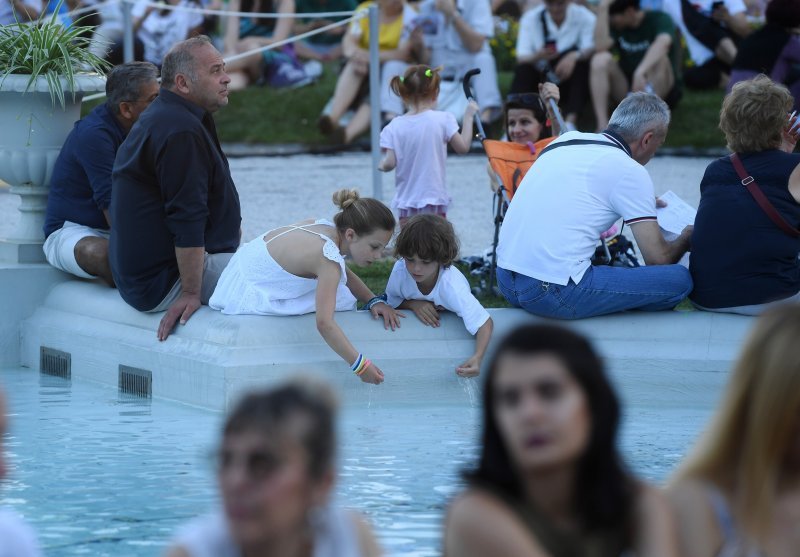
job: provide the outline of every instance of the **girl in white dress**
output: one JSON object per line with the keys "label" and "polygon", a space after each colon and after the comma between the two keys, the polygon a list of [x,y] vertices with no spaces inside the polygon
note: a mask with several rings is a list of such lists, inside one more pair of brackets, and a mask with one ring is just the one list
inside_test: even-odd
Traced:
{"label": "girl in white dress", "polygon": [[361,198],[355,190],[340,190],[333,195],[333,202],[342,210],[334,216],[333,223],[323,219],[305,221],[271,230],[240,247],[223,272],[209,303],[210,307],[227,314],[298,315],[315,312],[317,328],[326,342],[364,382],[378,384],[384,381],[384,373],[352,345],[334,319],[334,311],[355,310],[356,300],[364,302],[374,317],[382,316],[386,328],[395,329],[399,324],[399,314],[371,291],[345,264],[343,256],[348,256],[359,266],[368,265],[380,258],[393,233],[395,221],[391,211],[379,201],[369,198]]}

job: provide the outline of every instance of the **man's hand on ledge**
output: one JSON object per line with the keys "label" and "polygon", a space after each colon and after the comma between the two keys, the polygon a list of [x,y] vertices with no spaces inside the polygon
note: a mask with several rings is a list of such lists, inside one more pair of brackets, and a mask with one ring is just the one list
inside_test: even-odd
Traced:
{"label": "man's hand on ledge", "polygon": [[157,334],[159,341],[164,341],[171,333],[178,319],[180,319],[180,324],[184,325],[194,313],[201,305],[200,295],[183,292],[180,296],[169,308],[160,322]]}

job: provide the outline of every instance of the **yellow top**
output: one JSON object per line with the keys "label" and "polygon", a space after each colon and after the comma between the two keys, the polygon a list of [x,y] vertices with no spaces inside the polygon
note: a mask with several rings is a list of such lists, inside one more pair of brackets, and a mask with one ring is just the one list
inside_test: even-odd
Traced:
{"label": "yellow top", "polygon": [[[379,50],[392,50],[398,48],[403,33],[404,13],[400,13],[391,23],[385,23],[381,22],[379,26]],[[359,47],[363,49],[368,49],[369,45],[369,20],[366,16],[355,22],[358,27],[354,30],[359,36]],[[361,3],[357,8],[357,11],[368,8],[374,4],[373,0]]]}

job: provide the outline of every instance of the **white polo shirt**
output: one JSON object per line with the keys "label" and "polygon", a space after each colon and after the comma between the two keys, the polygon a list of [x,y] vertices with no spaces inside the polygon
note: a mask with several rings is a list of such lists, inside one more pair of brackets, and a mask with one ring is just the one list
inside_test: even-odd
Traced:
{"label": "white polo shirt", "polygon": [[[695,65],[699,66],[704,64],[714,56],[714,52],[709,49],[689,33],[683,21],[681,0],[664,0],[661,9],[671,16],[676,25],[680,30],[685,39],[690,56]],[[690,3],[697,8],[699,12],[708,17],[711,17],[713,0],[690,0]],[[724,3],[730,14],[733,15],[746,11],[746,7],[743,0],[724,0]]]}
{"label": "white polo shirt", "polygon": [[565,19],[560,27],[556,26],[550,15],[543,4],[523,14],[520,20],[516,49],[518,57],[531,56],[544,47],[545,43],[545,36],[542,24],[542,13],[550,36],[555,41],[558,52],[564,52],[574,47],[581,51],[594,47],[594,33],[596,17],[590,10],[583,6],[571,2],[567,8]]}
{"label": "white polo shirt", "polygon": [[500,231],[498,250],[498,267],[546,282],[567,286],[571,278],[577,285],[589,267],[601,233],[621,217],[627,224],[656,219],[654,187],[650,176],[643,166],[631,158],[628,146],[604,134],[569,132],[549,145],[553,146],[568,140],[583,139],[603,141],[609,145],[570,145],[542,153],[523,179],[510,205]]}
{"label": "white polo shirt", "polygon": [[[435,9],[435,0],[425,0],[419,3],[418,8],[421,17],[425,18],[427,23],[423,28],[426,46],[432,49],[432,57],[431,66],[435,67],[439,65],[459,67],[465,58],[469,61],[475,53],[470,53],[464,45],[454,23],[446,20],[443,14]],[[455,0],[456,8],[458,12],[468,25],[477,33],[487,38],[484,42],[479,52],[487,53],[491,52],[488,39],[494,36],[494,21],[491,8],[490,0]]]}
{"label": "white polo shirt", "polygon": [[405,300],[425,300],[455,313],[462,319],[466,328],[470,334],[475,335],[479,329],[490,317],[487,311],[472,294],[466,277],[456,268],[452,266],[446,268],[440,267],[439,274],[436,284],[429,294],[422,294],[419,290],[418,286],[407,270],[403,259],[399,259],[395,264],[388,280],[386,289],[387,303],[396,308]]}

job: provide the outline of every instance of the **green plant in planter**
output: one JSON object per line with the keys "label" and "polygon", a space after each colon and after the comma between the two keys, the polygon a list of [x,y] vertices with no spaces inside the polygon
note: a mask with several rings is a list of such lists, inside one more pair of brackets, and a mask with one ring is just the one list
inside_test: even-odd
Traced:
{"label": "green plant in planter", "polygon": [[60,0],[53,16],[42,17],[30,24],[18,22],[0,27],[0,134],[0,179],[11,185],[11,193],[21,196],[19,220],[7,240],[0,241],[0,262],[35,263],[45,261],[42,249],[44,219],[50,176],[63,143],[80,114],[80,105],[84,94],[104,91],[106,63],[90,52],[88,39],[82,34],[91,32],[91,26],[81,26],[79,21],[66,28],[58,22]]}
{"label": "green plant in planter", "polygon": [[46,80],[53,104],[59,103],[63,109],[65,105],[64,90],[71,91],[74,99],[76,87],[75,78],[76,74],[87,73],[103,74],[110,66],[107,62],[89,51],[89,46],[92,27],[79,25],[81,18],[68,27],[61,24],[58,20],[58,13],[64,0],[60,0],[51,17],[42,14],[37,22],[31,23],[18,22],[0,27],[0,84],[11,74],[30,75],[26,91],[30,89],[40,76]]}

